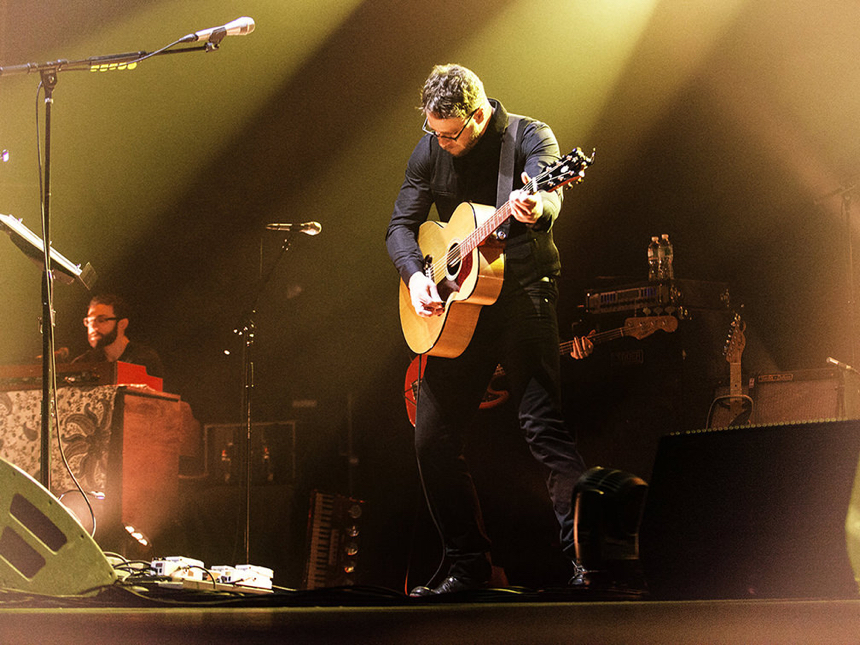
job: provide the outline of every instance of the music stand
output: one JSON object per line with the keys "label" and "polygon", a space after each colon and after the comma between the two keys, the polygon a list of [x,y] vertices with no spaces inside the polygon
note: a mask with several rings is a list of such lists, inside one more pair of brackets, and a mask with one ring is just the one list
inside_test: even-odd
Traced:
{"label": "music stand", "polygon": [[[12,241],[28,257],[38,264],[43,271],[42,288],[42,304],[49,303],[48,285],[53,276],[70,285],[78,279],[89,291],[97,278],[96,273],[88,262],[83,269],[69,260],[49,245],[50,276],[45,267],[46,254],[43,240],[24,225],[22,221],[9,215],[0,214],[0,228],[9,234]],[[40,452],[40,473],[39,482],[50,491],[50,444],[51,440],[50,415],[50,405],[52,389],[53,333],[53,321],[42,319],[43,344],[42,359],[42,390]],[[48,309],[47,316],[53,316],[53,312]],[[43,319],[46,314],[43,310]]]}
{"label": "music stand", "polygon": [[[22,221],[10,215],[0,214],[0,230],[5,229],[13,243],[44,271],[44,245],[43,240],[29,229]],[[83,268],[79,265],[73,263],[51,246],[50,250],[51,268],[59,271],[55,276],[67,284],[72,284],[77,279],[90,291],[97,278],[95,271],[88,262]]]}

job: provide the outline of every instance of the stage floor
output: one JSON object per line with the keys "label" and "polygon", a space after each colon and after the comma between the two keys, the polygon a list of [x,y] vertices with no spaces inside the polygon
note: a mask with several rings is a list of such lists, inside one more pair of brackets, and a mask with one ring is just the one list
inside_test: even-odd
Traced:
{"label": "stage floor", "polygon": [[0,607],[0,641],[3,645],[123,643],[195,644],[260,643],[408,643],[412,645],[450,643],[629,643],[633,644],[772,643],[846,644],[860,642],[860,600],[733,600],[707,601],[590,600],[582,593],[522,593],[490,590],[457,597],[412,599],[388,590],[363,588],[290,593],[259,597],[231,597],[218,594],[195,594],[192,602],[176,594],[152,598],[129,596],[125,591],[111,590],[95,599],[35,598],[4,594]]}

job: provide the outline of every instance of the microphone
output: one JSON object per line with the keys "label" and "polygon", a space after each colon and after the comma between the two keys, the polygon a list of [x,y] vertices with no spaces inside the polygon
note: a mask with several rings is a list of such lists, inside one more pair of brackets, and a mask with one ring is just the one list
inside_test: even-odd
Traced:
{"label": "microphone", "polygon": [[318,235],[321,231],[321,225],[319,222],[311,221],[312,222],[298,223],[271,223],[266,225],[266,229],[275,231],[296,232],[300,232],[309,235]]}
{"label": "microphone", "polygon": [[828,357],[825,361],[845,371],[857,373],[859,372],[851,366],[840,361],[832,357]]}
{"label": "microphone", "polygon": [[255,27],[255,23],[253,19],[249,17],[241,17],[225,25],[213,28],[201,30],[183,37],[178,42],[182,43],[187,42],[194,42],[200,40],[207,39],[211,42],[218,43],[226,36],[241,35],[246,35],[254,31]]}

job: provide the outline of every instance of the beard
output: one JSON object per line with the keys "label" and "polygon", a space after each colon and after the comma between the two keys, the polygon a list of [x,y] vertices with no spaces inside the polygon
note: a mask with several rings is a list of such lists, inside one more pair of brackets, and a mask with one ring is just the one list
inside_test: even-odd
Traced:
{"label": "beard", "polygon": [[96,349],[103,348],[112,344],[117,339],[118,331],[116,324],[111,332],[100,336],[95,339],[95,343],[92,348]]}
{"label": "beard", "polygon": [[470,131],[463,133],[457,142],[458,148],[453,149],[447,148],[443,148],[447,152],[453,156],[458,158],[466,156],[477,144],[484,132],[478,132]]}

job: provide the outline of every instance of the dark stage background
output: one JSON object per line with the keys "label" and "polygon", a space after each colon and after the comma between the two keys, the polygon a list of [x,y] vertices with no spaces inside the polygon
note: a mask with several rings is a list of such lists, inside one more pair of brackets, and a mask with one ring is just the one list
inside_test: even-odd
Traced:
{"label": "dark stage background", "polygon": [[[276,260],[282,238],[264,229],[266,222],[320,221],[322,235],[296,238],[257,300],[255,420],[297,420],[297,449],[310,465],[300,488],[320,487],[363,497],[377,519],[372,582],[397,586],[411,554],[413,528],[433,534],[425,518],[412,522],[420,499],[401,387],[410,356],[400,333],[396,304],[397,278],[385,252],[384,233],[408,155],[419,136],[418,88],[434,63],[457,61],[473,68],[510,111],[536,116],[552,125],[562,148],[597,148],[597,160],[583,184],[568,191],[555,235],[564,260],[560,322],[565,339],[580,316],[586,288],[645,278],[649,236],[668,232],[675,245],[677,277],[727,283],[748,324],[746,371],[822,368],[828,355],[854,362],[849,252],[858,214],[846,220],[837,191],[860,173],[858,4],[847,0],[812,6],[798,0],[699,2],[676,0],[409,2],[394,0],[141,1],[0,0],[0,66],[156,49],[187,33],[247,15],[256,19],[255,33],[225,40],[218,52],[155,57],[133,71],[61,74],[54,96],[52,238],[56,248],[76,262],[90,262],[99,274],[98,289],[121,292],[136,306],[129,336],[157,347],[167,367],[166,389],[182,395],[202,423],[236,422],[240,413],[239,339],[231,332],[256,293],[260,274]],[[0,145],[10,156],[0,167],[0,209],[39,231],[36,113],[38,75],[0,77]],[[0,240],[0,364],[32,362],[41,351],[39,271],[10,242]],[[501,440],[483,427],[476,450],[486,483],[519,476],[521,499],[487,485],[489,522],[510,508],[546,510],[540,478],[517,441]],[[56,286],[57,344],[76,355],[86,348],[81,320],[89,296],[81,286]],[[510,437],[511,412],[484,415],[482,424]],[[357,460],[351,492],[345,451],[351,436]],[[727,329],[719,328],[706,342],[717,356]],[[427,537],[425,564],[432,569],[436,548]],[[503,536],[501,549],[529,548]],[[707,401],[690,414],[705,420]]]}

